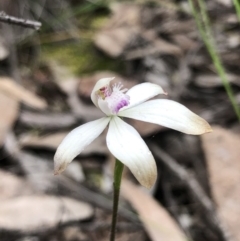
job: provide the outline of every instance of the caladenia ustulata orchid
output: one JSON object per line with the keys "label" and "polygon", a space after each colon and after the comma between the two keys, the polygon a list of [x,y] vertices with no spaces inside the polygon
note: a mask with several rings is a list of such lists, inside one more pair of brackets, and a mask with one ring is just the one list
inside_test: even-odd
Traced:
{"label": "caladenia ustulata orchid", "polygon": [[163,99],[148,100],[160,94],[166,94],[160,86],[150,83],[144,83],[134,86],[130,90],[124,89],[120,83],[112,85],[109,84],[113,78],[103,78],[96,83],[92,91],[91,98],[96,107],[100,108],[102,112],[106,114],[106,117],[84,124],[74,129],[67,135],[59,146],[54,157],[54,173],[58,174],[65,170],[68,164],[88,145],[103,132],[109,123],[109,126],[106,141],[108,147],[110,151],[116,158],[114,174],[114,186],[113,212],[110,241],[115,241],[115,233],[119,195],[122,173],[124,165],[129,168],[140,184],[148,188],[152,187],[156,180],[157,176],[157,170],[155,161],[151,152],[137,131],[131,126],[122,120],[122,116],[161,125],[180,131],[187,134],[199,135],[207,132],[211,132],[211,127],[205,120],[192,112],[184,106],[174,101]]}
{"label": "caladenia ustulata orchid", "polygon": [[160,94],[166,94],[160,86],[150,83],[144,83],[136,85],[129,90],[123,89],[121,83],[112,85],[109,83],[115,78],[103,78],[96,83],[92,91],[91,96],[92,102],[107,116],[97,120],[84,124],[74,129],[67,135],[59,146],[54,157],[54,173],[59,174],[66,169],[67,165],[88,145],[96,138],[100,135],[109,123],[109,127],[106,139],[106,143],[111,153],[121,162],[129,168],[140,184],[148,188],[152,187],[156,180],[157,176],[157,170],[154,158],[151,152],[136,130],[131,126],[122,120],[122,117],[132,118],[143,121],[162,125],[182,132],[187,134],[198,135],[209,132],[211,132],[211,127],[205,120],[192,112],[184,106],[174,101],[165,99],[160,99],[148,100]]}

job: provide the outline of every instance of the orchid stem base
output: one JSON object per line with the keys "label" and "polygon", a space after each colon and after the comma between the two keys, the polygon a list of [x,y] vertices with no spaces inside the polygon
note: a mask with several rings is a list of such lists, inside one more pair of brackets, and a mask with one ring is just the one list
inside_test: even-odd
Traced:
{"label": "orchid stem base", "polygon": [[110,241],[115,241],[115,235],[117,219],[118,206],[119,200],[120,190],[122,175],[124,167],[124,166],[120,161],[116,159],[114,173],[114,181],[113,186],[114,190],[113,205],[113,210],[112,219],[111,230]]}

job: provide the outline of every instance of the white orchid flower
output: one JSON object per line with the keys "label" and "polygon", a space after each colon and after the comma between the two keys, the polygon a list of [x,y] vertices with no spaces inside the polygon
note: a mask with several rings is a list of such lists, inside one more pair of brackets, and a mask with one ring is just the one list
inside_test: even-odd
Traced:
{"label": "white orchid flower", "polygon": [[149,83],[138,84],[127,91],[127,89],[122,89],[123,86],[119,83],[111,86],[110,83],[113,78],[103,78],[98,81],[94,87],[91,94],[91,98],[96,107],[100,108],[106,115],[106,117],[81,125],[70,132],[64,139],[59,146],[54,157],[55,174],[58,174],[65,170],[68,164],[88,145],[103,132],[109,123],[109,126],[106,141],[108,147],[111,153],[120,161],[129,168],[141,185],[149,188],[155,183],[157,175],[157,170],[155,161],[151,152],[137,131],[131,126],[123,121],[121,117],[126,117],[161,125],[180,131],[187,134],[199,135],[207,132],[211,132],[211,127],[205,120],[192,112],[184,106],[174,101],[163,99],[148,100],[157,95],[165,93],[161,87],[155,84]]}

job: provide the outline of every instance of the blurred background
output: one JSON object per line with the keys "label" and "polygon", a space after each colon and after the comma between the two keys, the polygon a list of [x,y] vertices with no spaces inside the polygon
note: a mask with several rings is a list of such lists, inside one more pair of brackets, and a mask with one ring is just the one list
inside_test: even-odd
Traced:
{"label": "blurred background", "polygon": [[132,1],[92,0],[0,0],[0,7],[0,241],[108,241],[111,222],[113,159],[107,148],[105,141],[106,131],[79,155],[60,176],[53,176],[53,155],[64,136],[75,127],[101,117],[102,113],[92,105],[90,97],[92,88],[100,78],[115,76],[127,89],[143,81],[158,84],[168,93],[167,98],[180,102],[212,124],[213,132],[202,136],[191,136],[160,126],[133,120],[125,120],[137,129],[152,151],[158,165],[158,180],[151,190],[142,189],[129,171],[125,168],[118,219],[116,241],[181,241],[185,240],[202,241],[240,241],[240,185],[240,140],[239,135],[240,69],[240,4],[234,0],[136,0]]}

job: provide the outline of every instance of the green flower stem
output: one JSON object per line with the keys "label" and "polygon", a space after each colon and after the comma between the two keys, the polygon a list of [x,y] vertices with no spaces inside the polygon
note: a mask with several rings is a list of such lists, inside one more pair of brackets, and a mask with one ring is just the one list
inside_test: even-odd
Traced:
{"label": "green flower stem", "polygon": [[114,190],[113,207],[112,222],[111,230],[110,241],[114,241],[115,239],[115,234],[117,219],[118,206],[119,200],[120,188],[121,184],[122,174],[124,167],[124,166],[120,161],[116,159],[114,173],[114,182],[113,184]]}

